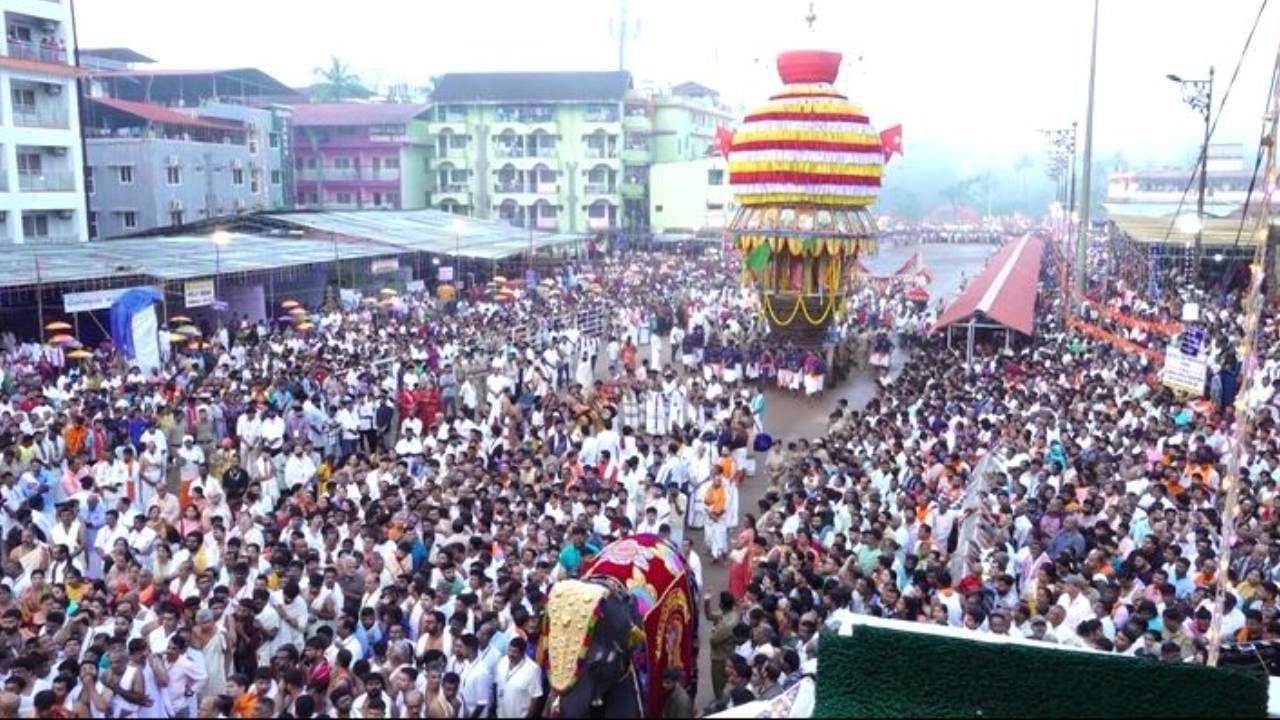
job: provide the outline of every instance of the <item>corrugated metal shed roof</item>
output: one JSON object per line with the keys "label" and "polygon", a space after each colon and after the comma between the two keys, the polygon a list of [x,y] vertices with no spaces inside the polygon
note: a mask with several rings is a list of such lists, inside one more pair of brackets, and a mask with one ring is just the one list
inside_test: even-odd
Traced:
{"label": "corrugated metal shed roof", "polygon": [[937,331],[951,324],[963,322],[977,314],[1024,334],[1031,335],[1034,329],[1035,303],[1045,242],[1037,235],[1028,234],[1005,244],[961,295],[942,313],[932,330]]}

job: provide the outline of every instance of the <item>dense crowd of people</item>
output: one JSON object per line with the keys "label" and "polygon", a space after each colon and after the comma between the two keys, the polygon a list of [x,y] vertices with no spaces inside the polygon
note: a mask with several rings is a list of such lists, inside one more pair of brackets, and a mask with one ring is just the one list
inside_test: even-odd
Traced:
{"label": "dense crowd of people", "polygon": [[[242,321],[214,333],[202,349],[168,348],[164,366],[145,372],[106,350],[73,364],[41,345],[6,338],[0,358],[0,563],[0,716],[159,717],[537,717],[546,696],[536,655],[547,593],[557,579],[575,576],[603,544],[631,533],[656,532],[682,547],[701,583],[702,561],[727,565],[728,587],[705,587],[715,701],[704,712],[781,695],[815,673],[817,636],[869,614],[1167,660],[1200,661],[1218,572],[1228,573],[1227,639],[1255,640],[1280,632],[1275,603],[1280,571],[1274,384],[1280,377],[1276,322],[1268,320],[1259,383],[1244,389],[1223,381],[1190,406],[1159,385],[1152,361],[1064,330],[1052,277],[1042,287],[1038,336],[1015,350],[983,347],[971,371],[926,334],[937,309],[866,287],[852,293],[826,353],[773,345],[733,257],[656,254],[571,265],[508,295],[446,302],[424,295],[313,313],[314,331]],[[862,409],[841,400],[821,437],[768,436],[765,390],[842,352],[857,366],[882,357],[878,396]],[[1236,393],[1257,411],[1230,566],[1219,570],[1217,523]],[[1225,362],[1240,332],[1237,305],[1206,303],[1206,341]],[[695,709],[675,676],[664,678],[672,718]],[[740,501],[744,482],[769,485],[756,508]]]}

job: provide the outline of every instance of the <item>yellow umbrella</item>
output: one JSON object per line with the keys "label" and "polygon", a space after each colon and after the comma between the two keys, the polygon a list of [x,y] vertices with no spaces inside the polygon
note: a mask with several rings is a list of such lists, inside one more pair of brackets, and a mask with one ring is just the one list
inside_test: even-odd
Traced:
{"label": "yellow umbrella", "polygon": [[387,309],[395,305],[394,300],[391,298],[385,298],[378,303],[383,307]]}
{"label": "yellow umbrella", "polygon": [[304,331],[312,329],[314,327],[313,323],[309,322],[303,322],[297,325],[298,330],[304,330]]}
{"label": "yellow umbrella", "polygon": [[72,359],[87,359],[94,356],[91,352],[84,350],[73,350],[73,351],[66,353],[66,357]]}
{"label": "yellow umbrella", "polygon": [[44,326],[46,331],[63,331],[72,329],[72,325],[64,321],[53,321]]}
{"label": "yellow umbrella", "polygon": [[195,350],[202,349],[203,347],[207,347],[207,343],[204,343],[198,340],[192,340],[188,345],[188,349]]}
{"label": "yellow umbrella", "polygon": [[299,317],[304,316],[308,313],[306,310],[300,307],[295,307],[289,311],[292,316]]}
{"label": "yellow umbrella", "polygon": [[188,339],[185,335],[175,332],[170,332],[168,335],[169,340],[172,342],[180,342],[184,341]]}
{"label": "yellow umbrella", "polygon": [[183,324],[188,324],[192,323],[192,319],[190,317],[183,315],[174,315],[169,318],[169,322],[176,324],[182,323]]}
{"label": "yellow umbrella", "polygon": [[506,276],[496,275],[492,278],[494,282],[503,283],[507,282]]}
{"label": "yellow umbrella", "polygon": [[291,299],[287,299],[281,303],[281,307],[285,309],[291,309],[299,307],[299,303],[296,301]]}
{"label": "yellow umbrella", "polygon": [[380,290],[381,295],[391,296],[395,296],[399,294],[395,289],[389,288],[384,288]]}
{"label": "yellow umbrella", "polygon": [[198,336],[202,334],[198,327],[189,324],[187,325],[183,325],[177,328],[175,332],[185,336]]}
{"label": "yellow umbrella", "polygon": [[58,334],[48,338],[48,343],[58,345],[69,343],[75,340],[73,336],[66,334]]}

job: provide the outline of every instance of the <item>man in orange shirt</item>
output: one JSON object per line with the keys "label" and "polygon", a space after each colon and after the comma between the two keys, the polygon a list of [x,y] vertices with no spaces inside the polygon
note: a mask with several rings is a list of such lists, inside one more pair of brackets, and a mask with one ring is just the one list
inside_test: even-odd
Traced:
{"label": "man in orange shirt", "polygon": [[73,416],[68,425],[63,432],[63,437],[66,448],[66,457],[72,457],[79,455],[84,449],[87,429],[79,416]]}
{"label": "man in orange shirt", "polygon": [[724,483],[723,477],[718,472],[712,476],[711,482],[704,495],[704,502],[707,514],[706,531],[706,539],[713,563],[718,564],[727,554],[727,519],[726,515],[728,495]]}

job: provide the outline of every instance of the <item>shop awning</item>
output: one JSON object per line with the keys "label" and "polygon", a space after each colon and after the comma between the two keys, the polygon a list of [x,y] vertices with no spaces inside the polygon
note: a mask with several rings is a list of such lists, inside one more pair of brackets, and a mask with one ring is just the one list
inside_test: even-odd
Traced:
{"label": "shop awning", "polygon": [[959,297],[944,311],[933,329],[934,333],[952,324],[966,323],[971,319],[999,324],[1027,335],[1033,334],[1036,295],[1045,242],[1037,235],[1027,234],[1005,244]]}

